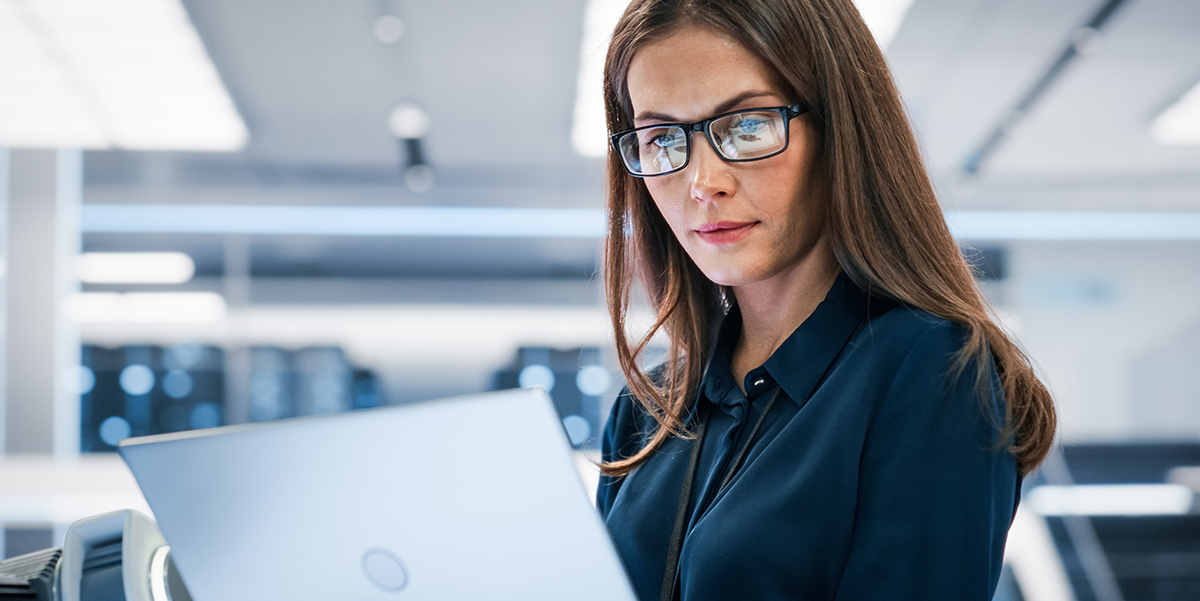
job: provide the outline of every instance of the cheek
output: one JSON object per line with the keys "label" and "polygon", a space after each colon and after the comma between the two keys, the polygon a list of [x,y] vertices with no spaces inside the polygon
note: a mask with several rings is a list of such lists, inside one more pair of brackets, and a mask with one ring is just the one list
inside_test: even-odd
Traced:
{"label": "cheek", "polygon": [[669,182],[661,181],[668,178],[654,178],[646,180],[646,186],[655,205],[672,230],[678,236],[681,216],[680,205],[670,190]]}
{"label": "cheek", "polygon": [[786,206],[782,207],[792,218],[802,221],[806,230],[819,226],[829,199],[814,165],[815,159],[810,152],[799,152],[790,156],[786,170],[788,176],[780,178],[772,196],[783,201]]}

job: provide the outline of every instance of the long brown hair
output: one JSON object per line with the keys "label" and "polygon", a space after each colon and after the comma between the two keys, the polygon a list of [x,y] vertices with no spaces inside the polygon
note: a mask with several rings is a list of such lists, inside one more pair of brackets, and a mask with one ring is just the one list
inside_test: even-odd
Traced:
{"label": "long brown hair", "polygon": [[[1035,468],[1047,455],[1055,434],[1056,418],[1052,399],[1022,352],[992,320],[969,267],[948,230],[883,55],[850,0],[633,0],[615,28],[606,59],[604,89],[609,132],[632,128],[632,106],[625,80],[634,55],[645,45],[689,27],[707,27],[730,36],[775,69],[795,99],[807,102],[821,136],[820,159],[830,194],[825,226],[841,270],[872,295],[890,298],[950,320],[966,329],[968,337],[955,362],[958,374],[975,360],[977,385],[988,386],[990,349],[1006,398],[1006,416],[1000,427],[1023,475]],[[639,452],[600,465],[605,475],[624,475],[645,461],[671,436],[689,436],[684,418],[700,382],[715,323],[725,307],[723,291],[697,268],[673,235],[642,181],[628,175],[610,148],[605,284],[619,362],[632,395],[658,425]],[[635,278],[641,278],[656,316],[654,326],[633,344],[626,331],[628,309]],[[637,362],[656,331],[665,330],[671,340],[662,373],[652,377]]]}

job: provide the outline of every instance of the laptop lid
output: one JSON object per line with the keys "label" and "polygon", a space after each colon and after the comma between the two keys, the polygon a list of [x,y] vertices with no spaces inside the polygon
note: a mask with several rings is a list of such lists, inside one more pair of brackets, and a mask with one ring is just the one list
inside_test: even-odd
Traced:
{"label": "laptop lid", "polygon": [[128,439],[118,449],[135,476],[171,549],[172,557],[195,601],[249,599],[330,600],[527,599],[634,600],[634,595],[601,518],[590,503],[570,457],[570,448],[546,392],[537,389],[506,391],[346,413]]}

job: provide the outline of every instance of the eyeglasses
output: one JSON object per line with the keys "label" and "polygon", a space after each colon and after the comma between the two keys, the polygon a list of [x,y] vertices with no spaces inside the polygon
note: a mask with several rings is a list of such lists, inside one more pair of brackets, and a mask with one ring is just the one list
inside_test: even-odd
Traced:
{"label": "eyeglasses", "polygon": [[791,119],[809,111],[808,107],[801,102],[789,106],[741,110],[720,115],[694,123],[673,123],[652,125],[620,132],[610,138],[627,171],[635,177],[652,177],[676,172],[686,167],[690,159],[692,133],[702,131],[719,157],[728,162],[745,162],[763,159],[782,153],[788,146],[788,125]]}

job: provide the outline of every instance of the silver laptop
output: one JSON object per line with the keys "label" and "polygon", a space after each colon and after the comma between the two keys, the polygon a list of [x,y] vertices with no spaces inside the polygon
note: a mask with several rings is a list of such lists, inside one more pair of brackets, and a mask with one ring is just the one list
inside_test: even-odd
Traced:
{"label": "silver laptop", "polygon": [[148,500],[184,580],[195,601],[231,601],[240,599],[339,600],[523,599],[634,600],[634,594],[600,517],[590,503],[573,464],[563,429],[545,392],[537,389],[508,391],[332,415],[129,439],[118,448]]}

